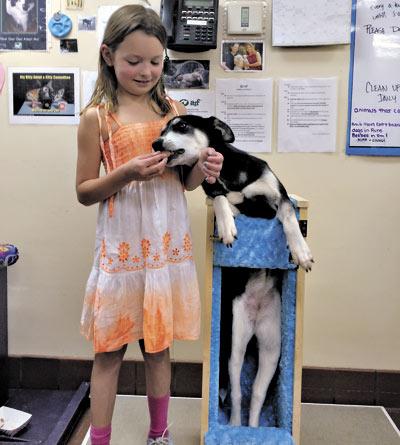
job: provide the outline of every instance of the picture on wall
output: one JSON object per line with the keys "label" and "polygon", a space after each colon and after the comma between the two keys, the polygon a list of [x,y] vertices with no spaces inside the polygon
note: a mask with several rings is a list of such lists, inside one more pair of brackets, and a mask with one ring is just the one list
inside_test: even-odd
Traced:
{"label": "picture on wall", "polygon": [[258,72],[264,69],[264,46],[263,41],[247,41],[231,40],[222,42],[221,57],[221,65],[225,71],[239,72],[243,72],[247,73],[252,72]]}
{"label": "picture on wall", "polygon": [[79,68],[19,68],[9,68],[8,74],[9,96],[9,116],[11,124],[77,124],[79,121]]}
{"label": "picture on wall", "polygon": [[69,9],[78,10],[83,9],[84,5],[84,4],[83,0],[66,0],[66,8]]}
{"label": "picture on wall", "polygon": [[96,17],[94,16],[78,16],[78,30],[81,31],[95,31],[96,29]]}
{"label": "picture on wall", "polygon": [[47,39],[46,0],[0,0],[0,50],[47,50]]}
{"label": "picture on wall", "polygon": [[164,76],[164,81],[166,88],[175,89],[186,89],[197,88],[204,89],[209,88],[209,60],[169,60],[168,67],[166,74]]}
{"label": "picture on wall", "polygon": [[78,52],[78,44],[77,39],[60,39],[60,52],[65,53],[74,53]]}

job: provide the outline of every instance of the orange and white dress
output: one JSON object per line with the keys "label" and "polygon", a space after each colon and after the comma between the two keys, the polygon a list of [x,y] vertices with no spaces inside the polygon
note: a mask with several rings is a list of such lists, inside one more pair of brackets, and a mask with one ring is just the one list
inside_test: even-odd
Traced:
{"label": "orange and white dress", "polygon": [[[200,302],[197,278],[193,259],[192,246],[186,200],[177,169],[167,168],[163,175],[147,181],[131,181],[110,199],[100,203],[97,224],[94,262],[87,284],[81,320],[81,333],[94,342],[94,352],[113,351],[128,343],[144,338],[146,352],[155,353],[169,347],[174,339],[194,340],[198,338],[200,329]],[[107,125],[109,136],[107,141],[100,140],[103,161],[107,173],[138,155],[152,152],[152,143],[159,135],[168,118],[143,123],[121,124],[113,113],[107,113],[103,119],[98,109],[99,125]]]}

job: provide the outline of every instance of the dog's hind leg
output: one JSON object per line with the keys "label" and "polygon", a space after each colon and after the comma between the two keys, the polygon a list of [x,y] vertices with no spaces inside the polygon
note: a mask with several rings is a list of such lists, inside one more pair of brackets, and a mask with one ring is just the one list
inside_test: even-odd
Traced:
{"label": "dog's hind leg", "polygon": [[260,414],[270,383],[276,370],[280,355],[281,343],[280,320],[281,304],[279,292],[274,286],[269,292],[265,308],[261,309],[262,313],[258,319],[256,324],[255,333],[258,341],[259,355],[259,361],[257,373],[253,384],[250,408],[249,423],[249,427],[258,427]]}
{"label": "dog's hind leg", "polygon": [[230,424],[233,426],[241,426],[241,399],[242,399],[240,383],[241,370],[242,368],[247,345],[254,333],[254,326],[247,315],[244,299],[239,297],[233,301],[232,310],[233,314],[232,331],[232,343],[231,356],[229,360],[229,372],[231,387],[231,411]]}

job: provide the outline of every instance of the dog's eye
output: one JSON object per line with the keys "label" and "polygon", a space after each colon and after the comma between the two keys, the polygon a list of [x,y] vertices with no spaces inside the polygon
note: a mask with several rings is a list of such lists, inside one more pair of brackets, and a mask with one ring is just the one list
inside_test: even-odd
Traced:
{"label": "dog's eye", "polygon": [[186,122],[182,121],[178,121],[174,126],[177,131],[184,132],[187,130],[188,126]]}

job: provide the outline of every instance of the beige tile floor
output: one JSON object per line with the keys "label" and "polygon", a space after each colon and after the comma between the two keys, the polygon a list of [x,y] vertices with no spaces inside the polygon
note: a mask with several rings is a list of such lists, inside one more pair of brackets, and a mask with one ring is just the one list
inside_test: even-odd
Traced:
{"label": "beige tile floor", "polygon": [[[337,405],[302,404],[301,433],[301,445],[400,445],[400,433],[384,409],[380,407]],[[113,421],[113,432],[112,445],[145,445],[148,423],[148,415],[146,398],[142,396],[118,396]],[[173,436],[175,445],[199,445],[200,431],[201,399],[188,398],[171,398],[169,416],[172,423],[170,429]],[[88,433],[81,445],[89,445]]]}

